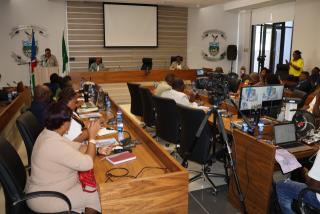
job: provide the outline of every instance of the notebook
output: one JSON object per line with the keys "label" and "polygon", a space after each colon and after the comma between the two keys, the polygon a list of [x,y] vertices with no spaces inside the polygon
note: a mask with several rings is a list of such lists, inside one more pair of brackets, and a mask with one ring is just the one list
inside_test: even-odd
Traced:
{"label": "notebook", "polygon": [[120,153],[108,156],[109,157],[106,157],[107,160],[114,165],[115,165],[123,163],[136,159],[136,156],[134,154],[127,151]]}
{"label": "notebook", "polygon": [[297,141],[296,130],[294,123],[283,123],[281,124],[276,124],[273,126],[274,136],[274,144],[279,147],[283,148],[288,149],[289,152],[294,152],[308,150],[313,148]]}

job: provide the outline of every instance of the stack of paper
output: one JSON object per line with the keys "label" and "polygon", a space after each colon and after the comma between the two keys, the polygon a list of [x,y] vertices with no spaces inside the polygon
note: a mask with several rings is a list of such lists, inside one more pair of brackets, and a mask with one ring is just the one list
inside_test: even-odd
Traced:
{"label": "stack of paper", "polygon": [[288,150],[282,149],[277,149],[276,151],[275,158],[276,160],[279,164],[284,174],[292,171],[298,168],[302,167],[302,165],[297,161],[296,157],[287,151]]}

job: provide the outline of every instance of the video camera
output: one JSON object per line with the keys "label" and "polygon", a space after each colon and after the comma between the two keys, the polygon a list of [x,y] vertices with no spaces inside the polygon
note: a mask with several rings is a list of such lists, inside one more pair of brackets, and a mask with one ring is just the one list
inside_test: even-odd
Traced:
{"label": "video camera", "polygon": [[216,105],[217,105],[222,101],[229,98],[229,83],[230,81],[228,75],[223,74],[219,73],[209,73],[207,77],[203,77],[197,78],[196,83],[196,88],[199,89],[206,89],[208,92],[208,98],[210,103]]}

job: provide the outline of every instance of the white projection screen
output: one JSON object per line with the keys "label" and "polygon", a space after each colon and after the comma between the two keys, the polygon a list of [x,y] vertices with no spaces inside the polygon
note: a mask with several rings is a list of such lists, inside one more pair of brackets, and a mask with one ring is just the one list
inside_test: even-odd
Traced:
{"label": "white projection screen", "polygon": [[105,47],[157,47],[157,5],[128,4],[114,3],[104,3],[104,37]]}

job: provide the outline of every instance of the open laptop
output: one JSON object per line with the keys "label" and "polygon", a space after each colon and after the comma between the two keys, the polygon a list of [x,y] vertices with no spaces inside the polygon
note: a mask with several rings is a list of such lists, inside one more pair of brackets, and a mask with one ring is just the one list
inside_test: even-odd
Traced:
{"label": "open laptop", "polygon": [[276,124],[273,126],[274,136],[274,144],[279,147],[282,148],[286,149],[290,152],[295,152],[309,150],[313,148],[309,146],[304,144],[297,141],[296,130],[294,123],[283,123],[281,124]]}

